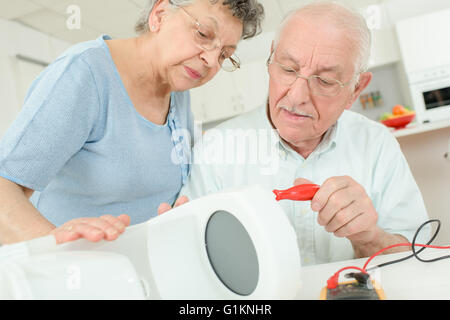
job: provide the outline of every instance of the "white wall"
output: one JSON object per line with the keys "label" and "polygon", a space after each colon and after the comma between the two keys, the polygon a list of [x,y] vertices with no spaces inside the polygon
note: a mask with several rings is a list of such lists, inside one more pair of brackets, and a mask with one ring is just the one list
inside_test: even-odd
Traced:
{"label": "white wall", "polygon": [[450,8],[450,0],[384,0],[383,4],[385,7],[390,20],[394,23],[398,21],[412,17],[426,14],[440,10]]}
{"label": "white wall", "polygon": [[17,53],[18,54],[45,62],[50,63],[66,49],[70,46],[70,44],[45,34],[11,21],[0,19],[0,96],[2,99],[0,106],[0,139],[17,115],[21,108],[26,91],[32,81],[44,67],[22,61],[16,58]]}
{"label": "white wall", "polygon": [[434,243],[441,244],[450,245],[450,159],[445,159],[444,154],[449,151],[450,127],[442,129],[398,138],[402,150],[407,160],[416,181],[422,193],[430,218],[437,218],[441,220],[442,225],[438,237]]}

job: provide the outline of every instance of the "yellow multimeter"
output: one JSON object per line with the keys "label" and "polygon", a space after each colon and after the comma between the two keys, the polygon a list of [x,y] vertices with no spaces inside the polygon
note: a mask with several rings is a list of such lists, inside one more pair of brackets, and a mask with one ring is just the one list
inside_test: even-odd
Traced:
{"label": "yellow multimeter", "polygon": [[355,280],[339,283],[335,288],[330,288],[326,285],[321,291],[319,299],[322,300],[385,300],[386,298],[385,294],[381,286],[369,277],[365,277],[361,278],[359,274],[352,273],[346,276],[351,277],[357,279]]}

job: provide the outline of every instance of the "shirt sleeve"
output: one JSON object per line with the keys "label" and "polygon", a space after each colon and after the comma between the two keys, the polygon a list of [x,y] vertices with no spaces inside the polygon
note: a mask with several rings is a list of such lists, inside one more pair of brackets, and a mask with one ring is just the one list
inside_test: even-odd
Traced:
{"label": "shirt sleeve", "polygon": [[80,56],[60,58],[48,67],[33,83],[28,92],[22,109],[18,116],[0,142],[0,176],[37,191],[42,191],[73,155],[79,151],[88,140],[98,118],[100,105],[97,87],[89,65]]}
{"label": "shirt sleeve", "polygon": [[[406,159],[403,154],[397,141],[390,133],[386,133],[375,167],[373,179],[373,192],[372,199],[379,216],[378,224],[384,230],[393,234],[399,234],[405,237],[411,242],[416,232],[420,225],[429,219],[421,193],[411,172]],[[431,231],[431,226],[429,225],[419,232],[416,243],[425,243],[430,239]]]}

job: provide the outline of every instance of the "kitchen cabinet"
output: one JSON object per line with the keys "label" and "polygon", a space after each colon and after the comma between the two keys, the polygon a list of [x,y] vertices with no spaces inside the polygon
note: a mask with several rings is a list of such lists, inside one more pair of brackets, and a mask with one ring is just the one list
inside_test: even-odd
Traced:
{"label": "kitchen cabinet", "polygon": [[238,114],[238,110],[243,109],[239,104],[238,97],[232,73],[221,70],[211,81],[200,87],[191,90],[191,101],[192,109],[196,121],[208,122],[220,120]]}
{"label": "kitchen cabinet", "polygon": [[270,54],[270,49],[271,43],[274,37],[274,32],[264,32],[256,37],[241,42],[236,52],[241,61],[241,68],[231,73],[222,70],[208,83],[200,87],[191,90],[191,103],[193,112],[196,120],[206,123],[210,123],[227,119],[250,110],[264,103],[267,97],[268,81],[269,77],[267,72],[266,61]]}
{"label": "kitchen cabinet", "polygon": [[403,62],[405,70],[408,74],[427,69],[449,64],[450,43],[448,39],[448,30],[450,30],[450,9],[447,9],[425,15],[414,17],[400,21],[396,24],[396,29],[398,36],[399,47],[402,53]]}
{"label": "kitchen cabinet", "polygon": [[242,70],[240,70],[233,75],[236,88],[237,95],[239,99],[240,105],[242,105],[242,110],[236,110],[244,112],[249,111],[265,103],[268,95],[268,87],[269,77],[265,59],[260,61],[259,61],[242,66]]}
{"label": "kitchen cabinet", "polygon": [[257,107],[263,103],[267,97],[268,79],[267,68],[264,61],[259,61],[242,65],[240,69],[230,73],[222,70],[209,82],[202,86],[191,90],[191,105],[196,121],[200,121],[205,123],[228,119]]}
{"label": "kitchen cabinet", "polygon": [[386,27],[388,28],[376,29],[371,30],[372,35],[372,39],[371,54],[369,64],[369,69],[373,69],[382,66],[394,63],[400,61],[400,53],[394,27]]}

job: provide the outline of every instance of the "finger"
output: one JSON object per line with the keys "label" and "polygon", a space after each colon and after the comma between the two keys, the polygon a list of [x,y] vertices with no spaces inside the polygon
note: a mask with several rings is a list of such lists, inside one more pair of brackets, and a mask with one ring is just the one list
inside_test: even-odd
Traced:
{"label": "finger", "polygon": [[111,215],[103,215],[99,218],[106,221],[112,226],[120,233],[122,233],[125,231],[126,225],[122,220],[117,217],[115,217]]}
{"label": "finger", "polygon": [[89,241],[93,242],[97,242],[101,240],[106,236],[104,231],[94,226],[89,223],[73,223],[72,225],[72,229],[69,231],[77,233],[80,237],[84,238]]}
{"label": "finger", "polygon": [[339,190],[347,187],[349,183],[347,177],[333,177],[326,180],[321,186],[314,196],[311,202],[311,207],[313,211],[317,212],[321,211],[326,204],[331,195],[335,192]]}
{"label": "finger", "polygon": [[319,212],[318,216],[318,220],[317,220],[320,225],[324,226],[328,225],[333,218],[343,209],[350,205],[353,201],[352,197],[349,194],[348,188],[343,188],[345,189],[340,189],[331,194],[328,199],[325,205]]}
{"label": "finger", "polygon": [[358,207],[355,202],[352,202],[351,204],[344,208],[334,215],[332,219],[325,226],[325,230],[328,232],[333,233],[335,232],[342,227],[358,216],[361,212],[358,208]]}
{"label": "finger", "polygon": [[365,215],[362,213],[356,217],[340,228],[334,232],[334,235],[338,237],[349,237],[351,236],[362,232],[365,231],[365,226],[364,228],[365,223],[364,218]]}
{"label": "finger", "polygon": [[131,222],[131,220],[130,216],[125,214],[122,214],[117,217],[125,226],[129,226]]}
{"label": "finger", "polygon": [[162,203],[158,208],[157,213],[158,211],[158,215],[160,215],[172,209],[172,207],[167,203]]}
{"label": "finger", "polygon": [[186,196],[182,196],[180,197],[176,200],[176,201],[174,205],[174,207],[177,207],[190,201],[189,200]]}
{"label": "finger", "polygon": [[62,244],[62,243],[74,241],[80,238],[81,237],[80,234],[76,233],[76,232],[64,230],[58,228],[51,232],[51,233],[55,238],[57,244]]}
{"label": "finger", "polygon": [[315,184],[311,181],[303,178],[299,178],[295,179],[293,184],[295,185],[308,184]]}
{"label": "finger", "polygon": [[114,216],[109,215],[105,215],[99,218],[90,218],[85,220],[87,221],[85,224],[98,229],[102,231],[104,235],[104,239],[110,241],[115,240],[120,235],[120,231],[113,225],[115,224],[110,223],[109,220],[115,220]]}

